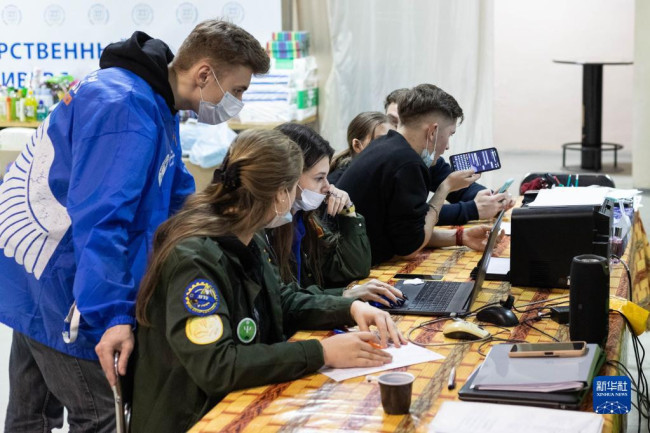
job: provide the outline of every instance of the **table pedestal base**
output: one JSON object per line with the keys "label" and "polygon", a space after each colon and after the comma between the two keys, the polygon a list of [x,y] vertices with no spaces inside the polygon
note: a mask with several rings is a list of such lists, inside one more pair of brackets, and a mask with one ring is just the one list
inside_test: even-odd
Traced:
{"label": "table pedestal base", "polygon": [[617,152],[623,148],[623,145],[614,143],[603,142],[600,147],[585,146],[580,142],[572,142],[562,144],[562,168],[566,167],[566,150],[576,151],[580,151],[582,156],[580,161],[582,161],[581,168],[587,170],[600,171],[602,166],[594,167],[591,165],[585,166],[584,162],[597,160],[599,163],[601,160],[601,152],[614,151],[614,168],[617,168]]}

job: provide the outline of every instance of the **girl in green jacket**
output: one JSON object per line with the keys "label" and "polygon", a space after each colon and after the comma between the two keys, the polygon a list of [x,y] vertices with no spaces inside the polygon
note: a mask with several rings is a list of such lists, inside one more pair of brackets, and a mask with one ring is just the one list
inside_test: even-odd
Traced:
{"label": "girl in green jacket", "polygon": [[270,242],[276,256],[282,279],[286,283],[297,281],[303,290],[315,293],[323,293],[377,302],[388,306],[402,297],[401,291],[387,284],[375,279],[344,291],[345,286],[355,280],[366,278],[370,272],[371,254],[363,216],[356,213],[348,194],[328,182],[327,177],[334,150],[324,138],[307,126],[288,122],[276,128],[297,144],[302,150],[304,165],[298,183],[295,201],[291,210],[293,223],[269,231]]}

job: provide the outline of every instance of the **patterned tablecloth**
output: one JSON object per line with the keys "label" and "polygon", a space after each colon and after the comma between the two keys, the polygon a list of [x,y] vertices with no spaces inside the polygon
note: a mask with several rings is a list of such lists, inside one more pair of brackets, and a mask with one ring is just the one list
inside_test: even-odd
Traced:
{"label": "patterned tablecloth", "polygon": [[[410,415],[386,415],[382,410],[378,386],[367,382],[361,377],[338,383],[321,374],[313,374],[292,382],[253,388],[231,393],[190,430],[191,433],[236,432],[264,433],[269,432],[343,432],[360,431],[383,432],[426,432],[442,401],[457,400],[459,390],[494,342],[435,347],[430,348],[446,357],[442,360],[395,369],[399,371],[407,371],[415,376]],[[479,253],[462,248],[424,250],[414,261],[392,261],[372,269],[370,277],[391,283],[395,273],[444,274],[445,280],[466,281],[480,257]],[[631,260],[635,300],[647,307],[650,302],[650,289],[648,283],[648,270],[650,266],[650,250],[643,226],[637,213],[632,242],[628,246],[624,259]],[[509,292],[515,296],[517,306],[540,300],[565,297],[557,301],[568,305],[568,289],[540,290],[510,287],[510,283],[491,281],[485,283],[474,304],[472,309],[503,299]],[[540,330],[561,340],[569,340],[567,326],[545,319],[531,323],[534,329],[524,324],[505,330],[489,325],[484,326],[499,338],[523,339],[532,342],[544,342],[552,340]],[[623,320],[613,313],[610,317],[610,334],[607,346],[607,359],[620,359],[623,349],[624,333]],[[611,293],[625,297],[629,291],[624,267],[613,265],[611,279]],[[438,323],[429,329],[416,331],[412,334],[417,341],[431,343],[450,342],[439,331],[445,323]],[[432,318],[416,316],[393,316],[403,333]],[[603,432],[618,432],[624,428],[624,416],[606,414]],[[330,331],[298,332],[292,340],[319,339],[332,335]],[[447,390],[447,382],[450,371],[453,366],[457,366],[455,390]],[[526,307],[521,307],[517,315],[522,322],[535,317],[536,311],[525,312]],[[494,255],[509,256],[509,246],[505,242]],[[591,410],[592,402],[589,396],[583,404],[583,410]],[[605,367],[605,374],[614,374],[610,367]]]}

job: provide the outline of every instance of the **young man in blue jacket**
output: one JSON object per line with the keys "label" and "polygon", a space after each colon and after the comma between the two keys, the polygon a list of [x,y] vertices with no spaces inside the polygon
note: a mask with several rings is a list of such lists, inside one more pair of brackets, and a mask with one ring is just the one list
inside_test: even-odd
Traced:
{"label": "young man in blue jacket", "polygon": [[14,329],[10,366],[10,398],[4,431],[18,432],[47,431],[62,425],[63,407],[67,408],[70,431],[114,432],[115,416],[111,386],[117,382],[113,369],[113,354],[119,353],[119,374],[125,374],[128,358],[133,348],[134,305],[139,282],[144,273],[153,235],[158,225],[179,209],[186,197],[194,191],[194,181],[181,160],[178,109],[194,110],[202,123],[221,123],[241,110],[241,98],[253,74],[267,72],[270,60],[261,46],[249,33],[230,23],[211,20],[199,24],[182,44],[175,58],[166,44],[141,32],[135,32],[130,39],[107,46],[100,60],[100,69],[86,76],[59,104],[37,130],[0,185],[0,321]]}

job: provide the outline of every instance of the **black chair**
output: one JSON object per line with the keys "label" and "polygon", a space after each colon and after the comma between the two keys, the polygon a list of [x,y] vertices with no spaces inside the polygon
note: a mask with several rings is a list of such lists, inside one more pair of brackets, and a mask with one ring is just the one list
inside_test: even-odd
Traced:
{"label": "black chair", "polygon": [[[571,186],[575,186],[576,178],[578,181],[578,186],[590,186],[595,185],[614,188],[615,184],[612,178],[606,174],[584,174],[548,173],[557,178],[560,183],[566,186],[569,176],[571,176]],[[525,176],[520,185],[520,191],[521,189],[521,185],[525,184],[536,178],[541,177],[546,173],[539,172],[537,173],[529,173]]]}

